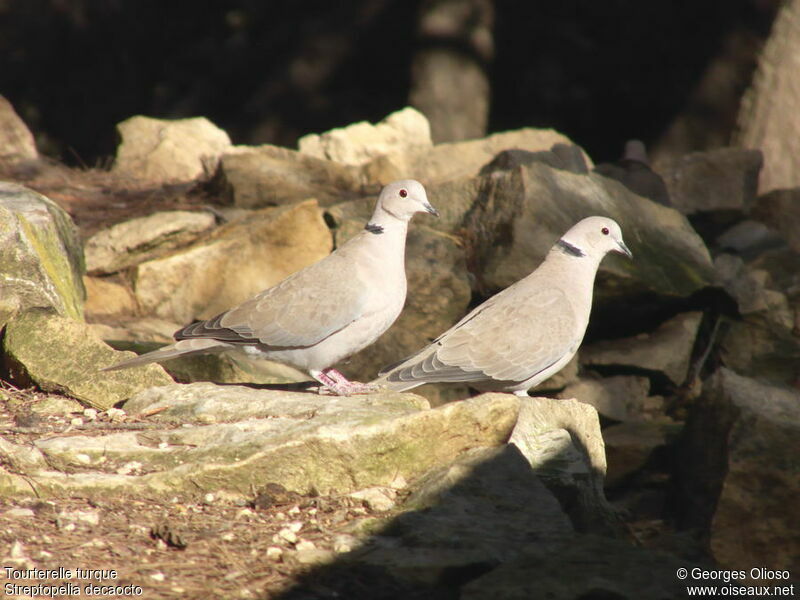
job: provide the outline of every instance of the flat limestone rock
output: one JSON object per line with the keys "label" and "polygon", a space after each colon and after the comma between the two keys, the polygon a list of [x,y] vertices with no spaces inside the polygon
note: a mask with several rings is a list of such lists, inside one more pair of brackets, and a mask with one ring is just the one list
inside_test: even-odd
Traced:
{"label": "flat limestone rock", "polygon": [[650,382],[647,377],[637,376],[615,376],[598,379],[581,379],[569,385],[558,395],[562,398],[575,398],[582,402],[592,405],[598,413],[606,417],[623,422],[629,420],[642,417],[647,408],[647,399],[650,388]]}
{"label": "flat limestone rock", "polygon": [[350,197],[360,195],[361,178],[359,170],[354,167],[277,146],[263,145],[255,147],[238,146],[222,156],[217,181],[230,202],[236,207],[252,209],[286,204],[314,198],[323,206],[338,202]]}
{"label": "flat limestone rock", "polygon": [[96,233],[86,241],[84,248],[88,273],[109,274],[158,256],[192,241],[202,233],[215,227],[215,216],[209,212],[185,211],[164,211],[122,222]]}
{"label": "flat limestone rock", "polygon": [[38,309],[32,309],[17,316],[7,324],[2,348],[6,364],[14,380],[24,384],[35,384],[45,391],[64,393],[100,410],[104,410],[148,387],[172,383],[172,379],[158,365],[149,365],[145,368],[107,373],[98,372],[100,368],[119,362],[123,357],[95,336],[87,324]]}
{"label": "flat limestone rock", "polygon": [[518,398],[508,395],[478,398],[430,410],[425,400],[412,394],[383,393],[349,397],[337,397],[201,383],[164,386],[145,391],[124,407],[127,412],[145,411],[152,429],[83,436],[54,436],[35,442],[36,449],[46,460],[47,468],[24,473],[42,496],[80,493],[86,496],[135,493],[147,497],[186,495],[194,497],[211,491],[221,497],[246,498],[265,483],[277,483],[300,493],[346,493],[375,486],[389,486],[400,477],[411,480],[440,465],[448,463],[470,448],[498,446],[506,440],[517,418]]}
{"label": "flat limestone rock", "polygon": [[599,366],[619,365],[636,367],[662,373],[677,385],[683,384],[687,374],[692,350],[702,317],[699,311],[680,314],[665,322],[651,333],[646,333],[630,338],[603,341],[584,346],[581,351],[581,358],[584,365]]}
{"label": "flat limestone rock", "polygon": [[198,318],[210,318],[237,305],[295,272],[327,256],[332,250],[332,236],[322,217],[322,212],[314,199],[290,205],[253,211],[247,216],[217,228],[212,234],[169,256],[141,263],[136,268],[135,295],[145,313],[180,323],[187,323]]}
{"label": "flat limestone rock", "polygon": [[84,271],[83,253],[76,229],[68,214],[46,197],[20,185],[0,181],[0,326],[16,312],[35,307],[51,308],[60,314],[82,320],[85,294],[81,278]]}

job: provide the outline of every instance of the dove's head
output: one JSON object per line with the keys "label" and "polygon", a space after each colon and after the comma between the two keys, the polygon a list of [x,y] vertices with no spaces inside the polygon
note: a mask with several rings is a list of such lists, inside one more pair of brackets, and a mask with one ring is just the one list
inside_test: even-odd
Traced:
{"label": "dove's head", "polygon": [[609,252],[617,252],[632,258],[632,254],[624,242],[619,225],[612,219],[598,216],[594,216],[583,219],[575,225],[562,236],[558,243],[562,250],[575,256],[594,256],[600,259]]}
{"label": "dove's head", "polygon": [[399,180],[385,186],[379,196],[376,211],[381,209],[397,219],[408,221],[416,212],[426,212],[438,216],[438,211],[429,203],[425,189],[420,183],[414,180]]}

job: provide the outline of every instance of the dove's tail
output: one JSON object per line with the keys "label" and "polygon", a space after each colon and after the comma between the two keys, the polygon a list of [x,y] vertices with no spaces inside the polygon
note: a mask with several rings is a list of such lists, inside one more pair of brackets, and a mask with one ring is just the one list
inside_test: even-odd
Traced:
{"label": "dove's tail", "polygon": [[194,339],[182,340],[154,351],[126,360],[101,370],[105,372],[130,368],[144,365],[155,362],[159,362],[183,356],[199,353],[219,352],[230,346],[214,339],[202,338],[196,338]]}

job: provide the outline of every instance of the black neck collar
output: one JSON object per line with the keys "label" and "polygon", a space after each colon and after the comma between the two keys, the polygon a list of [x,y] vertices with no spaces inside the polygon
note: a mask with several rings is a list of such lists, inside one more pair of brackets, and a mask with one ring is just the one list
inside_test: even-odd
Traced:
{"label": "black neck collar", "polygon": [[586,256],[585,252],[578,247],[560,238],[556,244],[564,253],[576,257],[581,257]]}

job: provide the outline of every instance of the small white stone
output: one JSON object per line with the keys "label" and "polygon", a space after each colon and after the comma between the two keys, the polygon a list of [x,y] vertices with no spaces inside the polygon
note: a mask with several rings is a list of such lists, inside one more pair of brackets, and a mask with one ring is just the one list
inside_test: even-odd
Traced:
{"label": "small white stone", "polygon": [[297,521],[293,521],[295,522],[291,522],[287,525],[290,530],[295,533],[299,532],[303,527],[303,522]]}
{"label": "small white stone", "polygon": [[273,541],[278,542],[284,541],[292,544],[296,543],[298,539],[296,533],[288,528],[283,528],[273,537]]}
{"label": "small white stone", "polygon": [[206,493],[204,497],[204,502],[207,504],[211,504],[215,501],[215,497],[213,493]]}
{"label": "small white stone", "polygon": [[356,546],[358,542],[354,536],[346,534],[340,534],[335,537],[333,548],[336,553],[344,553],[352,551]]}
{"label": "small white stone", "polygon": [[169,447],[169,443],[167,442],[161,442],[158,444],[158,448],[161,449],[166,449]]}
{"label": "small white stone", "polygon": [[121,409],[115,408],[109,408],[106,412],[106,414],[111,421],[115,422],[124,420],[127,416],[125,411]]}
{"label": "small white stone", "polygon": [[82,418],[78,417],[75,417],[70,420],[70,425],[75,426],[79,426],[83,425],[84,422]]}
{"label": "small white stone", "polygon": [[128,475],[142,468],[142,463],[135,461],[131,461],[126,463],[116,470],[116,473],[122,475]]}
{"label": "small white stone", "polygon": [[234,540],[235,538],[235,534],[231,532],[227,532],[222,535],[220,539],[223,541],[229,542]]}
{"label": "small white stone", "polygon": [[235,519],[245,519],[249,520],[256,516],[255,512],[248,508],[241,508],[235,515]]}
{"label": "small white stone", "polygon": [[312,550],[316,549],[316,545],[312,541],[308,540],[300,540],[296,545],[296,549],[298,552]]}
{"label": "small white stone", "polygon": [[150,578],[152,579],[159,582],[163,582],[166,578],[164,574],[164,573],[161,572],[151,573]]}
{"label": "small white stone", "polygon": [[297,514],[299,514],[301,511],[299,507],[299,506],[296,505],[294,506],[288,510],[288,514],[292,515]]}
{"label": "small white stone", "polygon": [[266,553],[267,559],[274,562],[278,562],[282,560],[283,550],[279,547],[275,546],[271,546],[267,548]]}
{"label": "small white stone", "polygon": [[91,458],[89,455],[82,453],[78,453],[74,455],[75,460],[80,463],[85,465],[91,463]]}
{"label": "small white stone", "polygon": [[83,416],[87,418],[88,420],[92,421],[96,419],[98,413],[96,409],[92,408],[86,408],[83,412]]}
{"label": "small white stone", "polygon": [[26,558],[24,545],[19,541],[15,541],[12,545],[10,550],[9,557],[13,559],[21,559]]}

